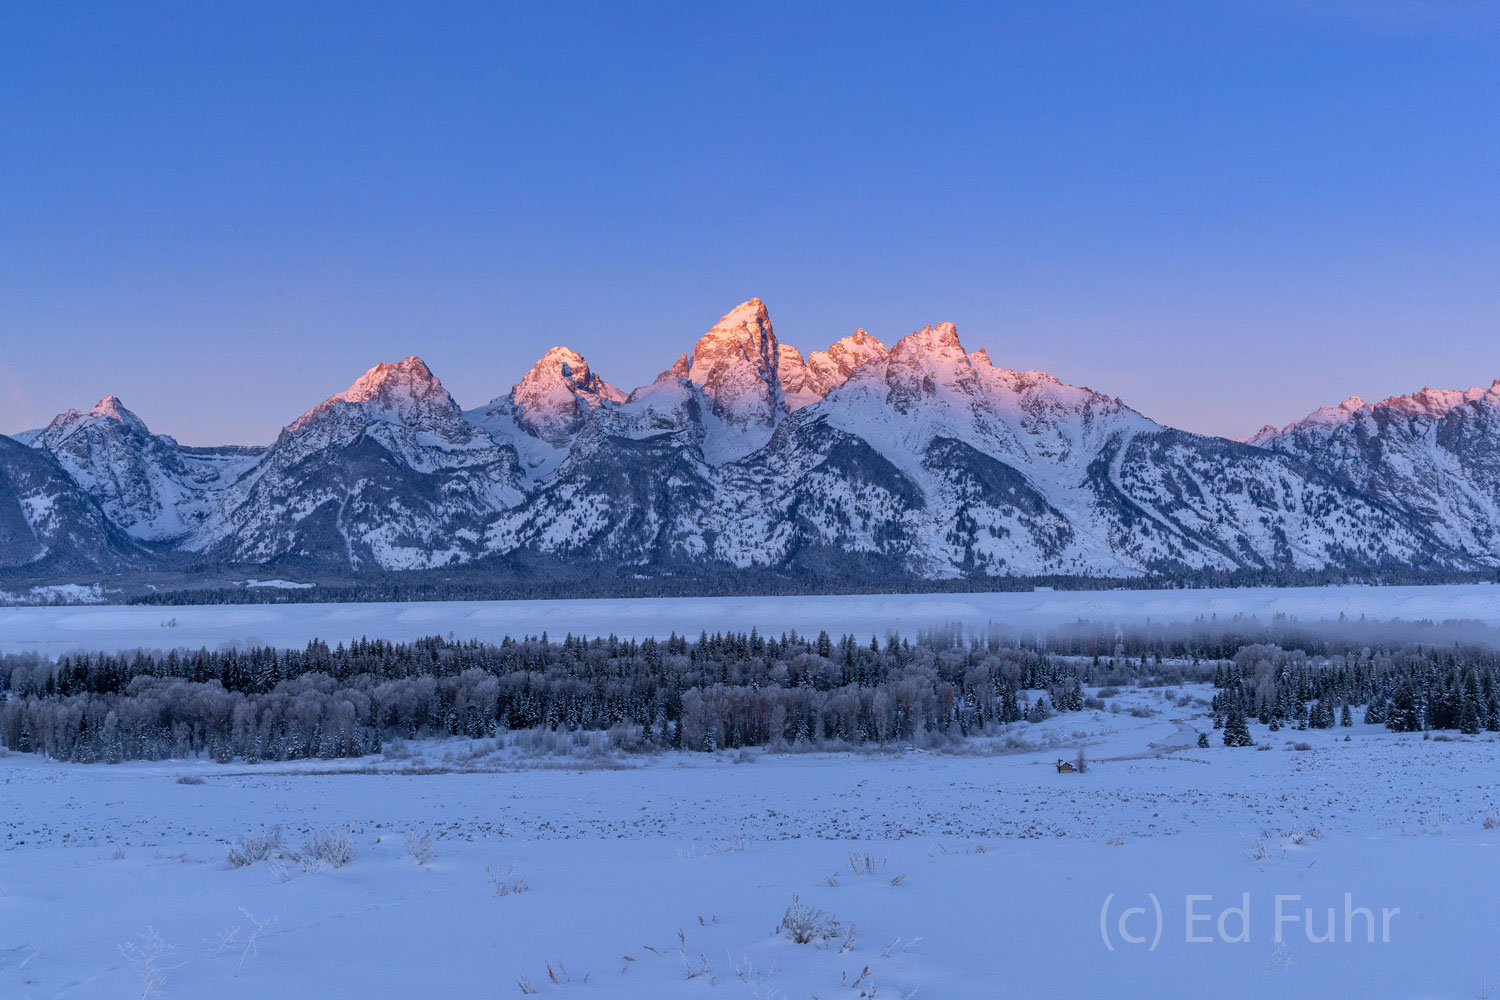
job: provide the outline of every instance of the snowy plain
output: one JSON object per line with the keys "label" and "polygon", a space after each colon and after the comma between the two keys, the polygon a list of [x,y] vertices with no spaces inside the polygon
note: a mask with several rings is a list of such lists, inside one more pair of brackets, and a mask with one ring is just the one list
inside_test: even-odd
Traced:
{"label": "snowy plain", "polygon": [[[382,997],[729,998],[752,1000],[1056,997],[1485,997],[1500,975],[1500,744],[1493,735],[1431,739],[1372,726],[1272,733],[1251,722],[1260,750],[1222,748],[1209,716],[1207,686],[1103,692],[1108,709],[1061,714],[973,744],[971,752],[768,753],[540,754],[503,741],[421,741],[361,760],[219,765],[205,760],[82,766],[14,753],[0,757],[0,999],[142,997],[142,954],[157,940],[161,997]],[[486,638],[536,632],[637,635],[748,629],[904,634],[949,623],[1047,626],[1082,619],[1125,623],[1222,617],[1500,621],[1500,587],[1478,586],[443,604],[0,609],[0,650],[120,649],[449,633]],[[343,867],[293,858],[318,830],[348,836],[355,856]],[[234,868],[229,851],[280,826],[283,854]],[[792,905],[819,909],[825,938],[798,944],[781,925]],[[1083,748],[1091,764],[1084,775],[1058,774],[1053,763]],[[413,857],[411,833],[432,834],[431,858]],[[508,871],[525,891],[496,894]]]}
{"label": "snowy plain", "polygon": [[[13,754],[0,761],[0,995],[19,998],[140,996],[140,967],[120,952],[154,930],[163,944],[164,997],[499,997],[722,998],[1330,996],[1467,998],[1500,973],[1492,932],[1500,918],[1500,831],[1484,824],[1500,805],[1500,744],[1490,737],[1435,742],[1374,727],[1253,735],[1272,750],[1197,748],[1193,731],[1209,727],[1199,689],[1124,692],[1114,708],[1017,725],[1027,745],[1001,754],[673,754],[617,761],[532,759],[486,741],[412,744],[413,756],[251,767],[194,762],[77,766]],[[357,854],[342,868],[268,860],[233,869],[225,857],[238,838],[280,824],[291,849],[316,829],[348,830]],[[799,944],[777,929],[794,898],[840,922],[828,941]],[[1093,761],[1084,775],[1058,775],[1052,761],[1082,744]],[[432,857],[422,864],[404,846],[413,826],[433,832]],[[525,891],[498,896],[487,869],[525,878]],[[261,937],[245,952],[251,926],[268,920]]]}
{"label": "snowy plain", "polygon": [[793,630],[803,634],[906,635],[950,624],[979,628],[991,623],[1042,628],[1081,620],[1126,624],[1248,616],[1267,622],[1279,614],[1303,621],[1359,620],[1472,621],[1500,627],[1500,585],[1423,586],[1142,590],[948,594],[315,604],[0,607],[0,651],[38,650],[53,656],[74,650],[106,651],[260,645],[297,648],[318,637],[331,643],[362,637],[401,641],[437,634],[497,641],[506,636],[576,633],[640,638],[757,629],[770,636]]}

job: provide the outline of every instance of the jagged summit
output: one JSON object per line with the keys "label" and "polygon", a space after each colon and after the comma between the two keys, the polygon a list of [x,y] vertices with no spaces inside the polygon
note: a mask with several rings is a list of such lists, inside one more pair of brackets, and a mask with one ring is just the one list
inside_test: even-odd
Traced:
{"label": "jagged summit", "polygon": [[583,425],[593,410],[604,405],[624,402],[626,395],[592,371],[584,357],[566,346],[557,346],[546,352],[508,394],[475,411],[471,418],[497,436],[505,439],[508,423],[554,448],[564,448]]}
{"label": "jagged summit", "polygon": [[117,397],[111,394],[106,396],[86,413],[71,408],[59,414],[44,428],[31,438],[30,443],[34,446],[55,445],[85,428],[105,422],[116,425],[125,433],[145,435],[149,434],[148,428],[140,418],[126,408]]}
{"label": "jagged summit", "polygon": [[85,414],[70,408],[27,442],[32,448],[49,452],[74,481],[89,492],[117,527],[136,539],[158,542],[184,538],[211,515],[216,492],[252,465],[259,453],[253,450],[182,449],[172,437],[155,434],[114,395],[107,395]]}
{"label": "jagged summit", "polygon": [[1256,432],[1245,439],[1245,443],[1255,446],[1261,447],[1278,433],[1278,428],[1274,425],[1268,423],[1259,428]]}
{"label": "jagged summit", "polygon": [[859,328],[854,333],[839,340],[824,351],[815,352],[807,358],[807,386],[821,398],[847,380],[860,366],[884,360],[890,353],[880,341]]}
{"label": "jagged summit", "polygon": [[778,342],[777,365],[778,377],[786,391],[794,391],[800,388],[806,377],[805,367],[806,361],[800,350],[790,344]]}
{"label": "jagged summit", "polygon": [[1424,388],[1418,393],[1390,396],[1374,405],[1394,409],[1413,416],[1418,415],[1439,418],[1468,403],[1483,402],[1492,405],[1500,405],[1500,379],[1496,379],[1487,387],[1473,386],[1465,390]]}
{"label": "jagged summit", "polygon": [[343,392],[330,397],[330,401],[357,402],[423,397],[436,391],[444,391],[440,382],[421,358],[412,355],[397,363],[380,363],[370,369]]}
{"label": "jagged summit", "polygon": [[109,394],[97,402],[90,412],[90,416],[100,417],[118,420],[122,422],[139,422],[138,418],[126,408],[116,395]]}
{"label": "jagged summit", "polygon": [[1372,403],[1357,395],[1348,397],[1337,405],[1320,407],[1302,418],[1278,428],[1268,424],[1247,440],[1252,444],[1263,447],[1278,437],[1319,432],[1326,433],[1333,432],[1361,414],[1368,414],[1373,418],[1381,414],[1397,414],[1410,418],[1442,419],[1461,407],[1475,402],[1500,408],[1500,379],[1496,379],[1488,386],[1473,386],[1465,390],[1424,388],[1416,393],[1393,395]]}
{"label": "jagged summit", "polygon": [[591,408],[606,400],[613,402],[622,402],[626,395],[593,372],[585,358],[570,348],[559,346],[547,351],[511,390],[510,399],[519,406],[537,409],[549,407],[550,402],[575,401]]}
{"label": "jagged summit", "polygon": [[445,423],[460,419],[461,411],[447,390],[422,359],[413,355],[397,363],[381,363],[368,370],[347,389],[331,396],[305,413],[287,427],[284,433],[297,433],[334,413],[358,409],[364,418],[379,419],[414,425],[434,420]]}
{"label": "jagged summit", "polygon": [[759,297],[753,297],[740,303],[723,316],[722,316],[709,333],[724,331],[747,330],[769,331],[770,323],[767,307]]}
{"label": "jagged summit", "polygon": [[740,304],[724,316],[698,340],[692,352],[686,378],[701,387],[716,415],[728,423],[740,426],[752,423],[768,426],[774,422],[779,405],[780,381],[777,373],[778,345],[765,305],[756,297]]}
{"label": "jagged summit", "polygon": [[966,359],[967,355],[959,339],[955,324],[947,321],[933,325],[926,326],[900,339],[891,350],[891,355],[902,355],[920,353],[935,357],[941,357],[955,361],[961,357]]}
{"label": "jagged summit", "polygon": [[1323,407],[1277,430],[1268,426],[1249,439],[1248,444],[1299,458],[1334,475],[1342,483],[1393,508],[1456,549],[1494,559],[1500,552],[1500,393],[1500,379],[1487,386],[1463,390],[1425,388],[1416,393],[1390,396],[1372,404],[1355,395],[1335,407]]}

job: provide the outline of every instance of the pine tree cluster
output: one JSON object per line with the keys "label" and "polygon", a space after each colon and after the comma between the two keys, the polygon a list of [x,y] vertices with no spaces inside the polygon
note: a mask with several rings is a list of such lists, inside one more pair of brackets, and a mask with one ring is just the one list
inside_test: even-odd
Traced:
{"label": "pine tree cluster", "polygon": [[55,663],[30,655],[0,657],[0,742],[9,749],[84,762],[197,756],[251,761],[359,756],[378,751],[388,739],[440,736],[488,737],[512,729],[630,730],[638,746],[695,750],[780,744],[935,743],[993,730],[996,725],[1082,709],[1089,666],[1036,650],[933,633],[917,641],[784,636],[766,639],[753,632],[655,641],[536,637],[491,644],[432,638],[401,644],[365,639],[332,648],[318,640],[299,650],[272,649],[64,656]]}

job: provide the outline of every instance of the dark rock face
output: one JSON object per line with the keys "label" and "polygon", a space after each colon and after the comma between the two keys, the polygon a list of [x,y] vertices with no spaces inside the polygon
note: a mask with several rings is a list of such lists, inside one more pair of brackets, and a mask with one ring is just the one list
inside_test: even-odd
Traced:
{"label": "dark rock face", "polygon": [[147,553],[110,521],[98,504],[77,486],[57,462],[47,454],[0,435],[0,569],[24,569],[35,573],[116,572],[143,566],[147,561]]}

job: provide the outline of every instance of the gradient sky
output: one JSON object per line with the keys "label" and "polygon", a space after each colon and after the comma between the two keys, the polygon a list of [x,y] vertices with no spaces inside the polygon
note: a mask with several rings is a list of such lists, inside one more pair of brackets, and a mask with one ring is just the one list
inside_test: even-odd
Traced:
{"label": "gradient sky", "polygon": [[1238,437],[1342,398],[1490,382],[1500,372],[1500,6],[1489,2],[1193,2],[811,5],[486,3],[6,4],[0,12],[0,430],[18,431],[113,391],[153,427],[187,443],[258,442],[377,362],[420,353],[466,408],[503,393],[548,346],[567,343],[623,388],[649,381],[737,301],[763,297],[782,340],[810,351],[862,326],[888,343],[924,323],[953,320],[967,348],[1114,394],[1158,421]]}

